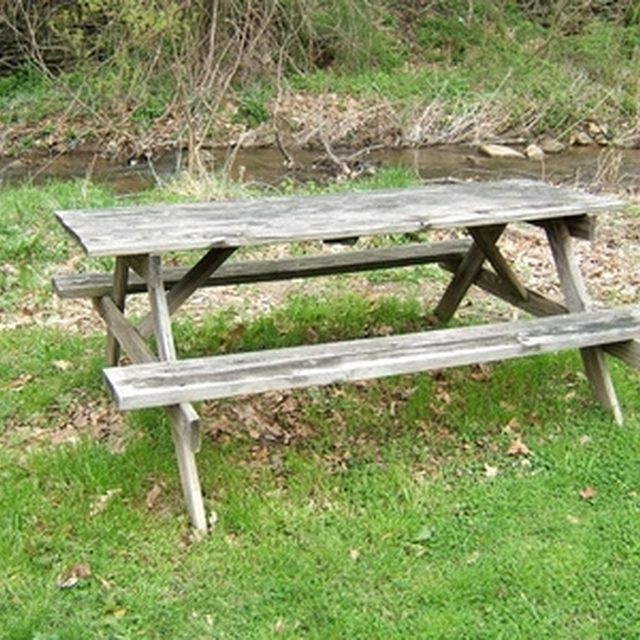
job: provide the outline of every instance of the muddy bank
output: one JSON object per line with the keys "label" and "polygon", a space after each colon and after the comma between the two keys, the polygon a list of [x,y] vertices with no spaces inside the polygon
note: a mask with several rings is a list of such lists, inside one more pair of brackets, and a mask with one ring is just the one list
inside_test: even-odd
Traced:
{"label": "muddy bank", "polygon": [[[475,146],[455,145],[414,149],[378,148],[359,156],[358,160],[365,171],[377,171],[380,167],[403,166],[412,168],[424,179],[494,179],[510,177],[526,177],[605,187],[620,187],[634,193],[640,188],[640,149],[604,150],[596,146],[571,147],[560,153],[546,155],[543,160],[486,157]],[[33,153],[17,158],[0,158],[0,186],[32,181],[37,184],[50,179],[90,178],[94,182],[108,185],[120,194],[135,193],[168,180],[184,166],[184,157],[176,152],[109,160],[96,149],[86,148],[63,154]],[[228,150],[218,149],[211,152],[216,166],[221,168],[228,162],[230,177],[247,182],[274,185],[288,178],[298,181],[314,180],[321,181],[335,177],[336,168],[323,151],[304,149],[292,152],[293,168],[276,148],[244,148],[232,156]],[[350,158],[355,151],[347,149],[335,149],[338,158]]]}

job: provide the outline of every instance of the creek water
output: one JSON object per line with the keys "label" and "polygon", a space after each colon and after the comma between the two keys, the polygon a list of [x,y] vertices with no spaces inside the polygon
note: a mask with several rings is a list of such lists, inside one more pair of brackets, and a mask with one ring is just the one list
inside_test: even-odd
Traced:
{"label": "creek water", "polygon": [[[605,178],[636,191],[640,185],[640,149],[612,151],[593,147],[573,147],[561,153],[547,156],[543,162],[533,160],[490,158],[482,156],[475,148],[460,146],[442,146],[418,149],[403,149],[387,148],[375,150],[362,159],[366,164],[375,167],[404,166],[414,168],[423,179],[493,179],[518,177],[541,178],[558,182],[572,182],[583,185]],[[148,188],[160,181],[169,179],[179,169],[181,158],[177,153],[167,153],[151,160],[120,162],[110,161],[91,151],[80,150],[57,156],[33,155],[17,159],[0,158],[0,186],[31,181],[36,184],[51,179],[71,179],[89,176],[95,182],[109,185],[119,194],[132,194]],[[232,162],[231,176],[245,181],[275,185],[290,176],[298,180],[327,180],[330,176],[321,152],[301,149],[295,153],[296,170],[292,172],[285,167],[282,155],[274,148],[253,148],[239,151]],[[222,166],[228,155],[223,149],[213,153],[218,166]],[[349,150],[337,150],[338,155],[349,156]]]}

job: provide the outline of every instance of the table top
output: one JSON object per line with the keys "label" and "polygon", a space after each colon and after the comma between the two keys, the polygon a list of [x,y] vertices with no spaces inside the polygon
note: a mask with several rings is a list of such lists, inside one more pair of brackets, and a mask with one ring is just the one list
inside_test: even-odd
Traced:
{"label": "table top", "polygon": [[614,197],[597,195],[531,180],[505,180],[507,181],[432,184],[418,188],[289,197],[279,197],[190,204],[138,206],[104,210],[77,210],[55,212],[61,223],[90,256],[119,256],[218,247],[229,247],[310,240],[326,240],[354,236],[367,236],[461,227],[476,227],[520,221],[533,221],[618,210],[626,206],[625,202]]}

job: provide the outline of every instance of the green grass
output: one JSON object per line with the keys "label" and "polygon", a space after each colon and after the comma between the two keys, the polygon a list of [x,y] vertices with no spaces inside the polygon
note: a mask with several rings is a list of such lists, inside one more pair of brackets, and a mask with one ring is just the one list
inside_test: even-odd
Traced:
{"label": "green grass", "polygon": [[[140,412],[129,417],[131,436],[126,452],[114,456],[101,444],[84,437],[79,444],[28,451],[21,445],[5,445],[0,452],[0,636],[8,638],[271,638],[423,637],[444,638],[634,638],[640,631],[635,613],[639,603],[640,503],[637,468],[640,443],[636,402],[640,381],[619,366],[613,372],[629,417],[627,427],[617,428],[592,402],[574,354],[509,362],[491,367],[490,376],[469,377],[469,370],[453,370],[439,376],[403,376],[362,385],[314,389],[293,393],[296,415],[266,415],[264,419],[292,434],[291,444],[256,440],[239,423],[237,437],[206,439],[199,461],[208,508],[215,508],[219,519],[214,534],[196,545],[185,543],[186,525],[166,421],[157,411]],[[96,338],[56,336],[35,327],[3,337],[3,387],[17,372],[35,377],[27,388],[2,392],[10,414],[25,424],[37,413],[46,413],[55,396],[79,393],[89,383],[89,397],[101,396]],[[397,330],[413,330],[425,320],[416,301],[392,299],[367,304],[353,294],[325,300],[297,299],[271,316],[248,323],[244,334],[225,349],[260,348],[299,342],[312,328],[321,340],[362,334],[392,322]],[[193,354],[202,346],[221,345],[230,316],[210,320],[200,336],[184,321],[177,332]],[[55,587],[61,572],[79,563],[90,564],[92,576],[68,591]],[[526,462],[505,455],[513,434],[503,431],[509,423],[534,452]],[[225,401],[206,410],[211,427],[225,412],[246,410],[244,401]],[[157,510],[146,509],[145,494],[158,481],[165,485]],[[115,490],[104,511],[89,515],[98,498]],[[52,363],[60,358],[79,364],[76,370],[58,371]],[[590,485],[598,492],[592,503],[581,499],[579,492]],[[486,478],[485,465],[500,469],[496,478]],[[302,426],[313,435],[299,439],[295,435]]]}
{"label": "green grass", "polygon": [[[198,458],[206,505],[219,516],[213,535],[191,543],[166,419],[159,410],[128,414],[122,435],[126,450],[113,453],[104,412],[109,405],[100,377],[104,338],[100,330],[78,332],[35,325],[0,332],[0,639],[73,640],[77,638],[461,638],[634,638],[640,636],[638,573],[640,569],[640,415],[637,404],[640,378],[615,362],[613,373],[628,423],[621,429],[594,403],[575,353],[510,361],[483,370],[463,368],[432,375],[400,376],[357,385],[340,385],[201,405],[205,440]],[[347,278],[334,278],[311,295],[297,295],[269,313],[248,319],[242,308],[224,308],[198,324],[179,317],[174,330],[182,355],[232,352],[424,329],[430,310],[412,295],[367,298],[354,291]],[[32,263],[37,274],[78,256],[51,219],[52,208],[110,206],[118,202],[111,193],[79,183],[55,184],[38,189],[27,187],[0,192],[4,236],[0,264]],[[48,283],[40,279],[12,284],[13,312],[25,296],[36,295],[45,305]],[[56,586],[62,574],[81,563],[89,565],[92,574],[68,590]],[[360,187],[411,185],[410,173],[383,174]],[[373,279],[394,278],[408,284],[431,277],[430,270],[414,269],[409,275],[373,274]],[[510,457],[506,451],[518,433],[533,453],[525,458]],[[153,508],[147,508],[146,496],[155,485],[163,488]],[[582,500],[580,490],[595,488],[594,500]],[[75,439],[53,445],[68,430]],[[174,194],[145,193],[145,201]]]}

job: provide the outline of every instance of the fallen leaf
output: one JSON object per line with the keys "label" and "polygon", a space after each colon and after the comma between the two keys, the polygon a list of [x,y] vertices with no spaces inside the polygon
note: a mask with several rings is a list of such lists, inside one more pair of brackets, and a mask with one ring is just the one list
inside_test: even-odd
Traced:
{"label": "fallen leaf", "polygon": [[61,589],[67,589],[75,587],[80,581],[89,578],[91,575],[91,571],[88,564],[81,563],[76,565],[61,575],[57,582],[57,587]]}
{"label": "fallen leaf", "polygon": [[483,382],[487,381],[491,379],[492,375],[491,371],[487,365],[481,363],[481,364],[472,365],[470,375],[471,379],[477,382]]}
{"label": "fallen leaf", "polygon": [[350,557],[354,562],[358,560],[360,556],[360,551],[357,549],[352,549],[348,552]]}
{"label": "fallen leaf", "polygon": [[486,477],[491,479],[497,477],[500,471],[498,467],[487,464],[485,464],[485,470],[484,474]]}
{"label": "fallen leaf", "polygon": [[73,366],[71,362],[64,360],[57,360],[53,362],[54,367],[60,371],[64,372],[68,370]]}
{"label": "fallen leaf", "polygon": [[285,629],[285,624],[283,620],[282,619],[278,619],[275,624],[274,627],[274,632],[278,634],[284,633]]}
{"label": "fallen leaf", "polygon": [[591,501],[592,500],[596,497],[597,493],[593,487],[589,486],[587,486],[587,487],[580,491],[580,496],[583,500],[587,501]]}
{"label": "fallen leaf", "polygon": [[520,428],[520,424],[517,418],[513,417],[509,420],[509,421],[503,428],[503,433],[513,433],[519,429]]}
{"label": "fallen leaf", "polygon": [[507,455],[515,457],[527,456],[531,454],[532,452],[526,444],[522,440],[519,435],[516,439],[511,442],[509,446],[507,451]]}
{"label": "fallen leaf", "polygon": [[567,516],[567,520],[570,524],[575,525],[577,525],[581,522],[579,520],[576,516],[570,515]]}
{"label": "fallen leaf", "polygon": [[164,483],[160,482],[156,482],[153,486],[148,492],[146,496],[146,505],[149,510],[154,510],[158,505],[158,500],[164,489]]}
{"label": "fallen leaf", "polygon": [[580,435],[579,441],[581,445],[586,445],[590,443],[591,443],[592,439],[589,435],[582,435],[581,437]]}
{"label": "fallen leaf", "polygon": [[127,613],[126,609],[122,608],[117,609],[113,611],[113,616],[117,618],[123,618],[126,614]]}

